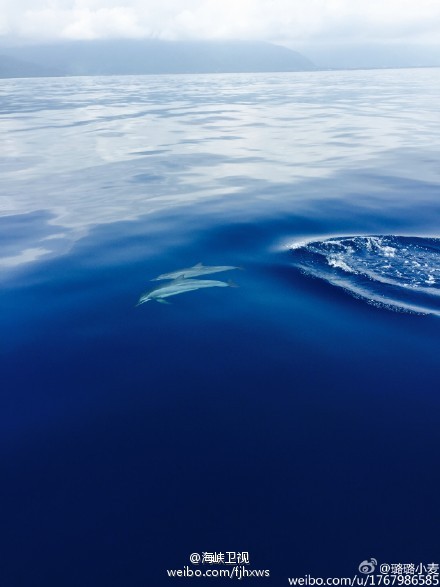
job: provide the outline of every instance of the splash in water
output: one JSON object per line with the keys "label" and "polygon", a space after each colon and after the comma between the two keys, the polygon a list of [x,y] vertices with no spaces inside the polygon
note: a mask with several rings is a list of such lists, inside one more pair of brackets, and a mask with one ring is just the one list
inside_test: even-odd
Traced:
{"label": "splash in water", "polygon": [[298,244],[291,247],[294,264],[306,274],[323,279],[332,284],[343,288],[350,293],[373,304],[400,311],[440,315],[440,239],[392,236],[358,236],[337,238]]}

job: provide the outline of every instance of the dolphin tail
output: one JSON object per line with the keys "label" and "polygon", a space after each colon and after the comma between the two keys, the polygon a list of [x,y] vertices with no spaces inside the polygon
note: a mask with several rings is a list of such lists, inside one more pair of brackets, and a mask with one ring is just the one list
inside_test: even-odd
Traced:
{"label": "dolphin tail", "polygon": [[239,286],[231,280],[228,280],[227,283],[229,287],[238,288]]}

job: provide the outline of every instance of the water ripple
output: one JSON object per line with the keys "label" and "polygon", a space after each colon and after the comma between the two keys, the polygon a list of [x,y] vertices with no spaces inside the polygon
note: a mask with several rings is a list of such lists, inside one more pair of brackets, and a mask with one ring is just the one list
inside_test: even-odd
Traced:
{"label": "water ripple", "polygon": [[323,279],[332,284],[341,287],[353,295],[376,305],[399,311],[413,312],[440,316],[440,239],[396,236],[356,236],[352,237],[341,237],[292,245],[291,249],[295,265],[306,274]]}

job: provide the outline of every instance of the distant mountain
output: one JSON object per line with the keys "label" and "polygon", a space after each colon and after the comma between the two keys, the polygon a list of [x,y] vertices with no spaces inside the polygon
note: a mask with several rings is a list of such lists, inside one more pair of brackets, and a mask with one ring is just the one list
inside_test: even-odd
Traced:
{"label": "distant mountain", "polygon": [[32,77],[52,77],[62,75],[62,73],[56,69],[31,62],[24,61],[7,55],[0,55],[0,78]]}
{"label": "distant mountain", "polygon": [[304,46],[303,49],[320,68],[353,69],[360,68],[427,67],[431,66],[435,67],[440,66],[440,45],[424,45],[396,43],[388,44],[376,42],[372,44],[360,43],[337,45],[329,44],[325,46],[317,45]]}
{"label": "distant mountain", "polygon": [[[0,52],[14,59],[30,61],[43,67],[61,72],[65,75],[108,75],[182,73],[210,73],[307,71],[315,69],[314,64],[304,56],[287,48],[264,42],[238,41],[190,41],[126,40],[102,41],[76,41],[53,44],[3,48]],[[17,65],[17,75],[20,75],[20,69]],[[35,69],[35,75],[40,75]]]}

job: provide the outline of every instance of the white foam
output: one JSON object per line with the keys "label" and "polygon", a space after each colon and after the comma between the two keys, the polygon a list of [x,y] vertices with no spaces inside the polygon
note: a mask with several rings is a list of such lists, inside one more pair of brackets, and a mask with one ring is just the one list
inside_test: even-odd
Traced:
{"label": "white foam", "polygon": [[[440,315],[439,303],[440,293],[439,282],[435,277],[440,274],[440,261],[439,240],[392,236],[354,236],[292,243],[291,250],[304,249],[296,265],[302,269],[306,274],[321,278],[332,284],[343,288],[353,295],[376,305],[392,308],[399,311]],[[310,256],[309,263],[306,255]]]}
{"label": "white foam", "polygon": [[349,266],[340,256],[334,255],[336,256],[332,256],[328,257],[327,261],[330,266],[335,268],[339,268],[348,273],[356,273],[356,271]]}

